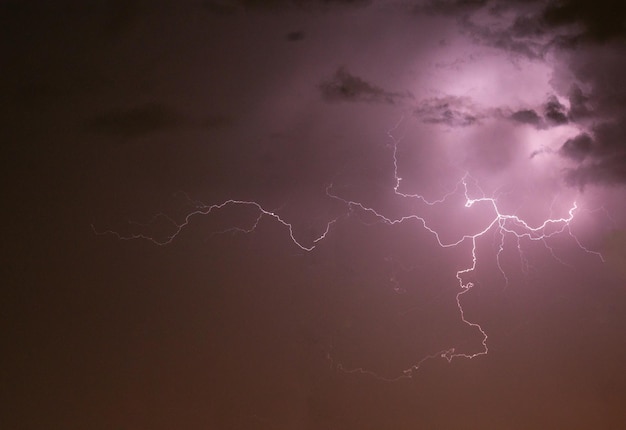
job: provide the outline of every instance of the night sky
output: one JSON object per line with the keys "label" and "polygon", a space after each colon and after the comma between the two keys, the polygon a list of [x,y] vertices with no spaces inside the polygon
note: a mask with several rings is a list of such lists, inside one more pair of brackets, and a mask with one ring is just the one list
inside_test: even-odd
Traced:
{"label": "night sky", "polygon": [[304,429],[309,430],[424,429],[624,429],[626,423],[626,15],[620,1],[388,0],[337,0],[59,1],[0,1],[3,192],[0,429]]}

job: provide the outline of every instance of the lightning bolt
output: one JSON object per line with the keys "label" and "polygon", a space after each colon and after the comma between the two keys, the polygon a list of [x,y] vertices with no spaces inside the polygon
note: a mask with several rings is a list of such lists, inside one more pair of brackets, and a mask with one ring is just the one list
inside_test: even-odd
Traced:
{"label": "lightning bolt", "polygon": [[[398,148],[404,137],[396,138],[395,133],[403,122],[402,118],[386,133],[391,141],[394,178],[393,193],[400,198],[416,200],[427,206],[439,205],[458,195],[462,196],[465,208],[471,208],[477,205],[486,205],[492,214],[482,229],[472,234],[465,234],[455,240],[444,242],[439,231],[429,225],[425,218],[416,213],[394,218],[386,216],[382,212],[359,201],[351,200],[334,192],[333,184],[328,185],[326,192],[328,198],[342,203],[346,208],[345,213],[327,222],[321,234],[307,243],[297,240],[292,224],[279,215],[278,211],[266,209],[256,201],[229,199],[217,204],[208,205],[185,196],[193,208],[180,223],[162,212],[156,215],[143,227],[148,227],[163,219],[172,226],[171,232],[160,238],[142,233],[125,235],[113,230],[99,230],[92,224],[93,231],[99,235],[112,235],[121,240],[146,240],[160,246],[169,245],[196,217],[205,216],[228,207],[247,207],[256,211],[256,216],[249,226],[234,226],[214,234],[231,232],[252,233],[264,218],[272,219],[286,229],[293,244],[303,251],[311,252],[327,237],[335,224],[357,212],[369,214],[378,222],[391,226],[411,222],[415,222],[432,235],[441,248],[454,248],[466,243],[471,245],[470,264],[455,273],[459,289],[455,296],[456,305],[462,322],[479,333],[481,337],[480,348],[474,353],[457,352],[455,347],[449,347],[425,356],[393,378],[387,378],[365,368],[346,368],[340,363],[335,361],[330,353],[326,354],[332,367],[344,372],[368,375],[390,382],[412,377],[425,361],[440,358],[450,362],[458,358],[472,359],[489,353],[488,335],[480,324],[467,318],[463,305],[463,296],[469,293],[476,285],[463,279],[475,271],[478,263],[477,252],[477,240],[492,231],[499,237],[496,255],[496,264],[507,285],[509,280],[499,260],[505,248],[505,237],[514,237],[523,267],[527,265],[522,250],[522,239],[541,242],[559,262],[563,263],[550,246],[548,239],[557,235],[568,234],[579,248],[604,260],[600,253],[586,248],[571,230],[571,223],[579,207],[574,200],[564,217],[546,219],[538,225],[531,225],[515,214],[508,214],[500,209],[496,197],[487,197],[470,173],[465,173],[452,190],[435,200],[429,200],[418,194],[411,194],[400,191],[402,179],[399,175],[398,160]],[[477,196],[470,189],[478,190]],[[397,290],[397,281],[392,279]]]}

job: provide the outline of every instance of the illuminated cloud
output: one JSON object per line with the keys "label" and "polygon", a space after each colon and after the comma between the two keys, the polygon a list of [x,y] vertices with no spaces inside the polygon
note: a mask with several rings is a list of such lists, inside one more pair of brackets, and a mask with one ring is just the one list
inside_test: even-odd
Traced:
{"label": "illuminated cloud", "polygon": [[[542,129],[570,124],[579,130],[579,136],[566,139],[553,151],[578,165],[565,169],[564,183],[583,188],[586,184],[613,185],[626,184],[625,164],[626,140],[620,137],[626,128],[626,91],[623,82],[623,71],[626,66],[626,54],[623,43],[626,38],[626,10],[619,1],[606,0],[591,2],[579,0],[556,1],[542,2],[462,1],[430,2],[421,8],[432,13],[460,15],[459,22],[464,31],[478,43],[499,50],[505,55],[519,56],[551,65],[553,69],[551,82],[553,94],[549,94],[543,105],[515,110],[509,117],[512,121]],[[544,149],[533,151],[533,154],[554,152]]]}

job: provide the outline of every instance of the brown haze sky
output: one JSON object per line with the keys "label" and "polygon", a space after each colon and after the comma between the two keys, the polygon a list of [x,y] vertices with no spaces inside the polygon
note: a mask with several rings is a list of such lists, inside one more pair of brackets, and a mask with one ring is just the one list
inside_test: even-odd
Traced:
{"label": "brown haze sky", "polygon": [[[619,2],[466,0],[430,1],[289,0],[127,1],[0,1],[2,124],[0,132],[4,164],[3,298],[0,303],[3,338],[0,428],[12,429],[621,429],[626,421],[626,229],[626,156],[625,17]],[[474,286],[464,295],[455,274],[472,266],[472,238],[499,218],[489,200],[466,206],[463,178],[470,198],[494,198],[501,215],[520,217],[532,228],[549,218],[566,218],[575,203],[574,217],[539,232],[553,235],[544,241],[504,216],[476,240],[476,268],[460,277]],[[227,204],[206,215],[186,216],[232,199],[255,203]],[[448,197],[434,206],[401,194],[419,195],[431,202]]]}

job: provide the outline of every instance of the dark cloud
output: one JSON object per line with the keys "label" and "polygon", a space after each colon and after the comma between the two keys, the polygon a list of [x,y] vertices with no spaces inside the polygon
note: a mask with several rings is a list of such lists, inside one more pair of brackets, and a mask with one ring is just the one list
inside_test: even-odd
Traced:
{"label": "dark cloud", "polygon": [[571,52],[567,64],[568,72],[574,75],[577,80],[586,91],[581,95],[572,93],[577,102],[582,101],[594,117],[613,118],[626,114],[626,88],[624,84],[624,71],[626,67],[626,45],[618,43],[612,43],[599,46],[589,47]]}
{"label": "dark cloud", "polygon": [[589,97],[585,95],[582,91],[579,86],[573,85],[569,93],[569,97],[570,109],[568,115],[572,120],[580,119],[586,117],[591,113],[587,105]]}
{"label": "dark cloud", "polygon": [[415,12],[448,15],[456,15],[470,12],[483,7],[488,4],[488,0],[429,0],[422,4],[415,6]]}
{"label": "dark cloud", "polygon": [[545,34],[545,29],[540,20],[537,19],[537,17],[531,14],[524,14],[515,18],[513,24],[510,28],[511,34],[517,37],[527,37],[540,36]]}
{"label": "dark cloud", "polygon": [[562,103],[561,104],[555,95],[550,95],[548,99],[544,106],[544,115],[547,122],[556,125],[560,125],[564,124],[568,122],[568,118],[566,108]]}
{"label": "dark cloud", "polygon": [[626,6],[622,0],[602,0],[598,1],[578,0],[551,1],[544,10],[541,17],[546,26],[554,28],[577,25],[581,28],[571,37],[577,40],[595,42],[604,42],[611,39],[618,38],[622,39],[626,34]]}
{"label": "dark cloud", "polygon": [[[472,38],[475,42],[503,50],[509,55],[519,55],[534,59],[542,59],[551,43],[544,37],[545,27],[538,17],[540,10],[533,0],[521,1],[516,0],[500,1],[460,0],[451,0],[449,1],[430,1],[416,7],[415,11],[456,17],[464,33]],[[493,22],[499,22],[499,24],[486,24],[484,20],[474,20],[477,14],[494,18]],[[500,18],[506,14],[511,15],[511,11],[515,17],[511,23],[503,26]]]}
{"label": "dark cloud", "polygon": [[[624,40],[626,36],[626,5],[621,0],[601,0],[594,2],[583,0],[554,0],[546,1],[496,0],[492,1],[472,0],[432,0],[416,6],[415,11],[459,17],[466,31],[481,43],[532,58],[542,58],[550,48],[575,48],[582,43],[602,43],[612,40]],[[496,18],[502,17],[507,12],[513,12],[516,16],[511,24],[504,27],[500,25],[479,24],[471,18],[479,11]]]}
{"label": "dark cloud", "polygon": [[[605,120],[592,126],[590,135],[582,134],[572,139],[567,140],[558,151],[561,155],[578,162],[577,167],[566,169],[566,182],[573,186],[583,187],[588,184],[605,185],[626,185],[626,113],[623,108],[614,108],[611,112],[618,118]],[[594,121],[600,121],[602,117],[595,117]],[[605,109],[602,116],[609,116]]]}
{"label": "dark cloud", "polygon": [[357,76],[351,74],[344,68],[339,68],[331,79],[322,82],[319,86],[323,98],[327,101],[332,102],[341,101],[377,103],[396,104],[412,96],[408,93],[391,92],[370,83]]}
{"label": "dark cloud", "polygon": [[285,35],[287,41],[293,42],[303,40],[305,37],[305,33],[302,31],[292,31],[288,33]]}
{"label": "dark cloud", "polygon": [[606,157],[590,163],[582,165],[578,168],[566,170],[565,180],[568,185],[582,188],[586,185],[592,184],[599,185],[623,185],[626,181],[626,154],[622,154],[614,157]]}
{"label": "dark cloud", "polygon": [[599,124],[592,128],[592,138],[584,134],[578,136],[565,142],[560,150],[560,154],[579,162],[579,165],[566,171],[566,182],[571,185],[582,187],[588,184],[613,185],[626,183],[626,116],[618,120]]}
{"label": "dark cloud", "polygon": [[184,123],[179,114],[167,107],[159,104],[147,104],[140,106],[128,109],[113,110],[102,114],[94,118],[87,123],[87,129],[92,132],[105,135],[113,135],[131,138],[180,127]]}
{"label": "dark cloud", "polygon": [[601,43],[614,39],[623,39],[626,34],[626,6],[622,0],[601,0],[592,2],[585,0],[553,0],[540,2],[522,1],[507,1],[497,2],[489,8],[492,13],[496,13],[502,10],[512,10],[519,13],[513,24],[507,31],[516,37],[547,36],[551,43],[555,43],[562,47],[566,46],[573,47],[583,42]]}
{"label": "dark cloud", "polygon": [[541,118],[534,110],[530,109],[525,109],[527,110],[522,110],[514,112],[510,117],[510,119],[523,124],[528,124],[536,126],[539,126],[541,122]]}
{"label": "dark cloud", "polygon": [[553,152],[553,151],[548,148],[542,147],[539,148],[539,149],[532,151],[529,157],[531,159],[544,154],[549,154]]}
{"label": "dark cloud", "polygon": [[577,161],[581,161],[588,155],[592,148],[592,140],[590,136],[586,133],[582,133],[575,137],[567,140],[562,146],[559,151],[560,154],[567,157]]}
{"label": "dark cloud", "polygon": [[[566,179],[569,184],[580,187],[590,184],[603,185],[626,185],[626,90],[623,84],[623,71],[626,66],[626,45],[613,41],[594,44],[589,43],[577,50],[568,50],[564,64],[569,75],[573,77],[574,84],[570,86],[568,95],[570,104],[569,119],[581,128],[587,130],[591,138],[591,144],[582,146],[587,153],[578,166],[568,170]],[[579,151],[573,152],[563,148],[562,155],[583,154]],[[573,78],[560,78],[567,82],[571,82]]]}
{"label": "dark cloud", "polygon": [[510,54],[520,55],[532,59],[539,59],[543,58],[549,45],[545,41],[540,38],[529,37],[530,28],[523,28],[520,24],[506,28],[493,28],[486,25],[481,25],[477,24],[467,17],[461,20],[464,31],[470,35],[476,42],[502,50]]}
{"label": "dark cloud", "polygon": [[415,109],[414,114],[422,119],[423,123],[440,124],[455,127],[463,127],[478,124],[485,115],[477,110],[468,98],[448,96],[446,97],[427,99],[421,102],[419,106]]}

